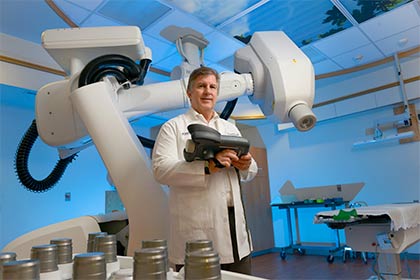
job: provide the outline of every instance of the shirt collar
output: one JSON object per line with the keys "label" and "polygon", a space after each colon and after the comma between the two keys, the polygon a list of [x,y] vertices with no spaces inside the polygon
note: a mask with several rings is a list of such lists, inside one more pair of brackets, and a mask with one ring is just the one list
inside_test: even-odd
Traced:
{"label": "shirt collar", "polygon": [[[207,122],[202,114],[199,113],[192,108],[191,107],[187,113],[187,114],[194,119],[201,119],[199,120]],[[216,111],[215,110],[212,119],[209,121],[215,121],[220,118],[220,117]]]}

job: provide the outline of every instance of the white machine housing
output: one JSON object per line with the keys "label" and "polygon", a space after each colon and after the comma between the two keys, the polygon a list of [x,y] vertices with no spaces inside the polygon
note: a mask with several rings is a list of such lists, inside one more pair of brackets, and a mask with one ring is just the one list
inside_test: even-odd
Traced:
{"label": "white machine housing", "polygon": [[266,32],[255,32],[250,40],[249,45],[236,51],[235,56],[235,70],[240,73],[251,73],[254,83],[254,93],[250,97],[251,102],[258,104],[265,115],[270,115],[274,114],[280,121],[285,122],[292,121],[297,130],[304,131],[311,129],[316,124],[316,118],[311,109],[314,97],[314,72],[312,64],[308,58],[287,36],[284,32],[274,31]]}

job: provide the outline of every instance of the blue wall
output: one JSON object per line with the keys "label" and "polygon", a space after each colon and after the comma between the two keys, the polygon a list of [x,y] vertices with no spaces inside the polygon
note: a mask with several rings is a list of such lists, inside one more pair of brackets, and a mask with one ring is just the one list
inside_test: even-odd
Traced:
{"label": "blue wall", "polygon": [[[365,186],[356,197],[354,201],[364,201],[371,205],[383,204],[399,202],[410,202],[420,199],[420,142],[401,144],[397,142],[377,144],[360,148],[353,148],[352,144],[365,135],[365,130],[372,126],[373,120],[393,116],[393,107],[389,106],[343,117],[321,122],[313,129],[304,133],[294,130],[286,132],[279,132],[270,125],[259,127],[259,131],[267,147],[267,151],[272,200],[279,200],[278,190],[288,179],[297,187],[305,187],[351,183],[364,182]],[[318,242],[335,242],[335,233],[325,225],[313,224],[313,218],[316,213],[327,209],[312,208],[299,210],[301,241]],[[275,234],[275,246],[280,247],[288,245],[287,225],[284,211],[276,208],[273,212],[273,219]],[[411,251],[420,253],[419,246],[415,246]],[[346,240],[342,234],[342,241]],[[417,100],[417,108],[420,106]]]}
{"label": "blue wall", "polygon": [[[34,193],[27,190],[19,183],[14,168],[14,156],[21,139],[34,118],[34,104],[35,96],[32,92],[11,86],[1,85],[0,90],[1,95],[0,118],[1,143],[0,150],[0,184],[1,188],[0,195],[0,248],[17,237],[23,234],[40,227],[72,218],[87,215],[96,215],[105,212],[105,190],[113,189],[106,180],[107,172],[95,148],[91,147],[81,152],[74,162],[70,164],[59,183],[48,192],[40,193]],[[52,169],[58,159],[57,150],[46,145],[39,139],[35,143],[29,158],[29,168],[34,178],[39,180],[45,178]],[[71,201],[65,201],[65,192],[71,192]]]}

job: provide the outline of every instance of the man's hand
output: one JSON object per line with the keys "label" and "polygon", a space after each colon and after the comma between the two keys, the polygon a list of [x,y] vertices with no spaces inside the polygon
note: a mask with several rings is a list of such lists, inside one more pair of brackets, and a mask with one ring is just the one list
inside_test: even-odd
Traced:
{"label": "man's hand", "polygon": [[[225,167],[229,167],[233,166],[240,170],[246,170],[250,167],[251,163],[252,157],[250,153],[243,155],[239,158],[237,155],[236,151],[230,149],[226,149],[221,151],[215,155],[215,159],[222,165]],[[210,160],[209,163],[209,167],[210,173],[218,172],[221,168],[217,168],[215,161]]]}
{"label": "man's hand", "polygon": [[250,153],[248,152],[247,154],[243,155],[237,160],[233,160],[231,164],[235,167],[240,170],[247,170],[250,166],[252,161],[252,157]]}

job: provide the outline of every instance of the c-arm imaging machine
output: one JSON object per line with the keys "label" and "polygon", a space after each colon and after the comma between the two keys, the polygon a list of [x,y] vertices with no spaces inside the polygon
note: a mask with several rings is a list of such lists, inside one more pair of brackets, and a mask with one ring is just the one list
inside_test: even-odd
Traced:
{"label": "c-arm imaging machine", "polygon": [[[39,136],[46,144],[58,148],[60,158],[64,159],[69,157],[92,144],[95,145],[103,161],[126,209],[130,225],[129,234],[128,254],[132,255],[141,240],[157,238],[167,238],[168,212],[167,196],[161,186],[154,180],[147,154],[129,123],[143,116],[159,112],[188,107],[189,103],[186,93],[187,77],[172,81],[143,85],[142,81],[151,61],[151,50],[145,46],[139,28],[130,26],[123,27],[82,28],[47,30],[42,35],[43,46],[69,75],[65,80],[47,84],[38,91],[36,98],[36,123]],[[256,32],[248,45],[235,52],[235,72],[221,72],[219,101],[229,101],[246,94],[252,102],[259,105],[266,115],[274,115],[282,122],[292,121],[299,131],[309,130],[315,125],[316,117],[311,111],[314,95],[314,71],[311,63],[301,50],[282,32]]]}

